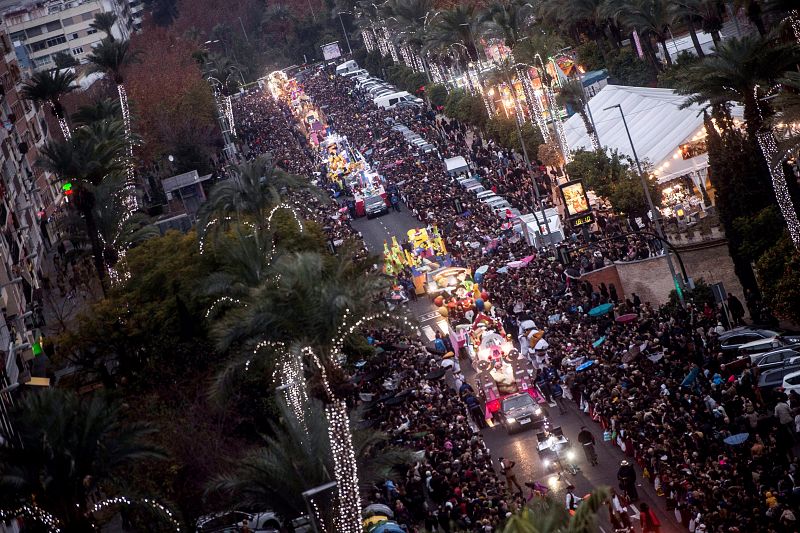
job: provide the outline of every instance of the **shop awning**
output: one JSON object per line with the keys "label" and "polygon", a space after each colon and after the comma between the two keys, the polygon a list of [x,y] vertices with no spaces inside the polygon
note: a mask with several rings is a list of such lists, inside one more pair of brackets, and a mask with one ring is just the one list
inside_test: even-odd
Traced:
{"label": "shop awning", "polygon": [[[653,169],[661,169],[658,180],[663,182],[664,178],[675,177],[708,166],[705,153],[686,160],[675,155],[680,146],[697,135],[703,127],[702,106],[696,104],[684,109],[679,108],[687,98],[670,89],[606,85],[589,102],[592,117],[602,146],[632,157],[632,150],[618,109],[609,107],[621,105],[638,155],[643,164],[647,161]],[[567,142],[571,150],[592,148],[582,118],[576,113],[566,121],[564,125]],[[733,118],[741,118],[742,110],[739,106],[732,109]]]}

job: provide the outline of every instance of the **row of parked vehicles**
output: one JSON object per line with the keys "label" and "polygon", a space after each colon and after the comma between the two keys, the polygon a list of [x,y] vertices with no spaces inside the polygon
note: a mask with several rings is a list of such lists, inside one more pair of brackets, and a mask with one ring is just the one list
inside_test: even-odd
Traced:
{"label": "row of parked vehicles", "polygon": [[724,332],[720,337],[722,353],[739,355],[727,367],[736,372],[751,365],[759,371],[758,386],[763,395],[770,395],[780,388],[787,393],[792,390],[800,391],[800,335],[783,335],[776,331],[751,327],[740,327]]}
{"label": "row of parked vehicles", "polygon": [[369,94],[376,106],[386,109],[403,108],[422,108],[424,104],[423,100],[405,91],[401,91],[391,84],[377,77],[372,76],[367,70],[359,68],[355,61],[349,60],[336,67],[337,75],[353,79],[357,88],[362,90]]}
{"label": "row of parked vehicles", "polygon": [[478,200],[490,207],[501,219],[513,220],[521,215],[520,211],[512,206],[507,200],[490,189],[484,188],[481,182],[476,178],[471,176],[471,170],[465,158],[460,157],[449,158],[444,161],[445,169],[449,175],[453,177],[462,188],[474,194]]}

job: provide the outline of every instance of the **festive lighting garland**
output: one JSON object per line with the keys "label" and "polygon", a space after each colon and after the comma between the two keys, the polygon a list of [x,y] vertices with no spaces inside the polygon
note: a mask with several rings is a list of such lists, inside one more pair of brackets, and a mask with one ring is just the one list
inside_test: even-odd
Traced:
{"label": "festive lighting garland", "polygon": [[28,505],[26,504],[15,510],[4,510],[0,509],[0,520],[7,520],[15,517],[21,515],[27,516],[43,524],[48,527],[50,533],[60,533],[60,521],[55,517],[46,511],[35,505]]}
{"label": "festive lighting garland", "polygon": [[236,136],[236,132],[234,115],[232,105],[232,97],[229,95],[224,98],[225,106],[225,115],[228,121],[231,135]]}
{"label": "festive lighting garland", "polygon": [[522,80],[523,90],[530,109],[532,109],[535,120],[545,143],[550,142],[550,132],[544,117],[542,104],[533,87],[529,69],[525,68],[522,76],[520,76]]}
{"label": "festive lighting garland", "polygon": [[178,533],[182,531],[180,524],[176,519],[173,512],[168,508],[162,504],[154,500],[148,498],[134,499],[122,496],[108,499],[98,502],[88,510],[87,514],[97,512],[111,506],[122,505],[130,506],[136,504],[144,505],[158,511],[164,515]]}
{"label": "festive lighting garland", "polygon": [[800,222],[787,185],[785,173],[783,167],[783,157],[778,154],[779,150],[774,136],[771,131],[757,133],[758,142],[767,164],[778,204],[785,220],[793,243],[796,249],[800,250]]}
{"label": "festive lighting garland", "polygon": [[789,13],[788,19],[793,30],[796,39],[800,44],[800,11],[796,9],[792,9]]}
{"label": "festive lighting garland", "polygon": [[136,185],[134,169],[133,152],[133,142],[131,132],[131,119],[126,89],[123,84],[118,84],[117,88],[121,106],[121,110],[123,118],[124,132],[126,144],[126,151],[128,158],[126,169],[126,179],[125,188],[126,192],[125,201],[125,205],[129,213],[131,213],[139,208],[138,198],[136,196]]}
{"label": "festive lighting garland", "polygon": [[233,305],[242,305],[243,307],[247,307],[247,303],[243,303],[238,299],[226,296],[222,296],[215,301],[206,312],[205,318],[209,318],[218,306],[224,303],[229,303]]}
{"label": "festive lighting garland", "polygon": [[361,30],[362,40],[368,53],[372,53],[375,49],[375,44],[373,40],[373,36],[370,31],[365,28]]}
{"label": "festive lighting garland", "polygon": [[[202,256],[205,250],[205,239],[208,234],[208,230],[213,226],[222,222],[230,222],[234,220],[234,218],[230,216],[225,217],[213,219],[206,224],[201,231],[198,239],[199,251]],[[240,221],[241,224],[246,226],[255,231],[256,227],[253,223],[247,221]]]}
{"label": "festive lighting garland", "polygon": [[571,161],[571,156],[565,133],[561,119],[556,103],[555,97],[550,84],[545,82],[546,71],[546,67],[540,54],[534,54],[534,65],[537,59],[541,67],[541,80],[551,113],[551,120],[553,124],[554,131],[560,147],[565,164]]}
{"label": "festive lighting garland", "polygon": [[392,41],[390,37],[389,31],[385,24],[381,28],[385,38],[387,45],[389,51],[391,56],[394,63],[399,63],[399,58],[397,48]]}
{"label": "festive lighting garland", "polygon": [[337,399],[326,406],[325,410],[328,421],[328,431],[332,455],[334,460],[334,475],[337,481],[337,490],[339,502],[337,531],[344,533],[361,533],[362,529],[361,518],[361,505],[358,472],[356,459],[345,401]]}
{"label": "festive lighting garland", "polygon": [[300,233],[304,233],[304,227],[302,223],[302,220],[299,216],[296,211],[296,206],[291,205],[286,203],[281,203],[272,208],[267,218],[267,224],[269,229],[272,219],[274,215],[278,210],[283,209],[290,211],[294,218],[297,223]]}

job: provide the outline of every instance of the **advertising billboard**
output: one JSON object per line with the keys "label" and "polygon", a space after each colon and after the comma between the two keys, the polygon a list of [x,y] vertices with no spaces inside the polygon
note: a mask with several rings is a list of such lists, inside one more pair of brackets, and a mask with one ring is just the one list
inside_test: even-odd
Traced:
{"label": "advertising billboard", "polygon": [[326,44],[321,47],[325,61],[335,59],[341,57],[341,52],[338,41]]}
{"label": "advertising billboard", "polygon": [[571,221],[573,227],[589,224],[594,220],[592,215],[590,203],[583,184],[581,181],[570,181],[559,186],[566,209],[566,215]]}

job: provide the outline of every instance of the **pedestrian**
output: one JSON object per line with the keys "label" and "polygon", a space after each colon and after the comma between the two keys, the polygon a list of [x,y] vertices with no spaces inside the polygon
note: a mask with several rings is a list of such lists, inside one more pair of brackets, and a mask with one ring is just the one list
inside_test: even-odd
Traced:
{"label": "pedestrian", "polygon": [[733,318],[734,324],[735,326],[739,326],[744,325],[743,316],[744,318],[745,312],[744,307],[739,299],[731,293],[729,291],[727,300],[728,302],[728,308]]}
{"label": "pedestrian", "polygon": [[652,509],[649,508],[648,503],[641,503],[640,516],[640,522],[643,533],[658,533],[660,530],[660,522]]}
{"label": "pedestrian", "polygon": [[578,435],[578,440],[582,445],[587,459],[592,466],[598,466],[598,461],[595,446],[595,436],[583,425]]}
{"label": "pedestrian", "polygon": [[566,509],[570,515],[574,514],[581,500],[581,498],[577,497],[574,493],[575,487],[570,483],[567,487],[567,492],[565,498],[565,503]]}
{"label": "pedestrian", "polygon": [[499,462],[501,469],[501,473],[505,476],[507,485],[509,492],[513,493],[512,486],[516,486],[520,494],[522,494],[523,490],[518,481],[514,472],[514,466],[517,464],[511,460],[506,461],[503,457],[499,457]]}
{"label": "pedestrian", "polygon": [[636,474],[632,465],[626,460],[622,460],[617,475],[620,489],[624,491],[625,495],[630,503],[636,502],[639,500],[636,485]]}

